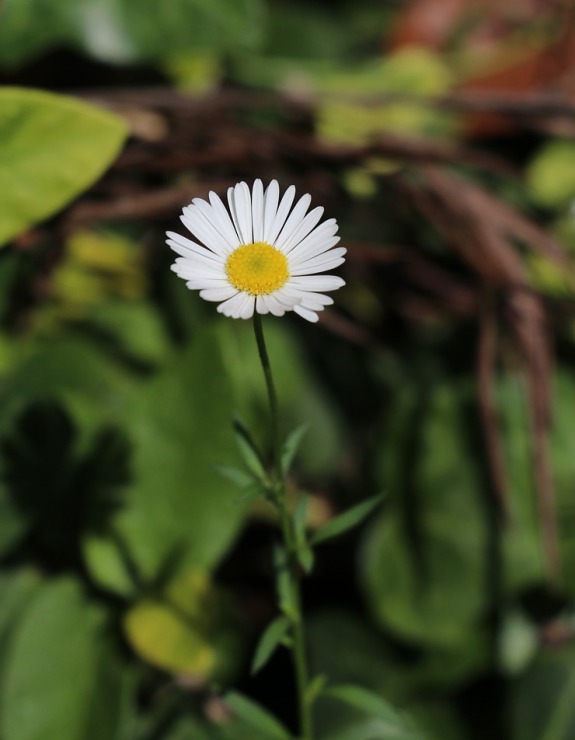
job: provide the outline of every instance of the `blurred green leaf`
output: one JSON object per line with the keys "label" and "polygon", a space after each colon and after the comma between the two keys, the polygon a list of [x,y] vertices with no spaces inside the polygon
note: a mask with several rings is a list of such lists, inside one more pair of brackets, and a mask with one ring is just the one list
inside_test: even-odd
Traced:
{"label": "blurred green leaf", "polygon": [[233,423],[233,428],[238,449],[246,466],[255,477],[260,480],[265,480],[267,475],[261,454],[256,445],[251,434],[245,425],[236,418]]}
{"label": "blurred green leaf", "polygon": [[571,646],[556,650],[549,650],[540,655],[518,680],[514,689],[512,705],[512,736],[513,740],[571,740],[575,735],[575,652]]}
{"label": "blurred green leaf", "polygon": [[[379,695],[367,689],[353,685],[330,686],[322,692],[325,697],[338,700],[361,712],[376,718],[378,722],[367,721],[329,736],[333,740],[343,740],[343,738],[366,738],[374,737],[373,733],[377,731],[377,737],[383,740],[394,738],[401,740],[412,740],[423,739],[423,735],[415,729],[410,721]],[[368,734],[364,734],[367,729]]]}
{"label": "blurred green leaf", "polygon": [[234,713],[248,725],[259,731],[265,732],[267,737],[271,740],[288,740],[292,737],[279,721],[271,714],[255,702],[243,695],[236,692],[230,692],[225,695],[225,700]]}
{"label": "blurred green leaf", "polygon": [[14,634],[5,668],[1,701],[0,730],[4,740],[84,740],[88,737],[99,740],[115,736],[120,718],[120,696],[123,692],[115,688],[109,694],[111,674],[107,674],[107,681],[101,681],[103,663],[106,659],[105,638],[102,629],[102,613],[86,601],[78,584],[70,580],[60,580],[45,584],[26,609]]}
{"label": "blurred green leaf", "polygon": [[488,529],[482,486],[483,482],[476,468],[477,463],[466,441],[468,389],[453,385],[433,384],[426,380],[422,384],[421,397],[414,388],[397,396],[395,408],[388,413],[388,425],[382,436],[382,489],[393,491],[393,497],[385,511],[370,527],[362,550],[361,575],[372,611],[377,620],[406,639],[425,644],[454,645],[466,640],[469,631],[485,607],[485,588]]}
{"label": "blurred green leaf", "polygon": [[378,495],[364,501],[356,505],[339,515],[335,517],[315,532],[311,538],[311,544],[315,545],[334,538],[346,532],[359,524],[369,516],[381,503],[383,499],[383,495]]}
{"label": "blurred green leaf", "polygon": [[288,473],[292,465],[294,459],[303,440],[304,435],[306,434],[309,428],[309,424],[302,424],[291,432],[286,439],[283,445],[282,452],[281,465],[285,476]]}
{"label": "blurred green leaf", "polygon": [[252,664],[252,673],[257,673],[269,660],[280,645],[290,628],[290,620],[285,616],[279,616],[267,626],[260,639],[256,648]]}
{"label": "blurred green leaf", "polygon": [[73,0],[60,0],[46,3],[42,0],[5,0],[0,28],[0,60],[15,67],[45,50],[58,45],[72,45],[81,49],[91,56],[106,62],[126,63],[152,59],[164,59],[174,54],[183,52],[244,50],[256,47],[261,41],[265,7],[260,0],[212,0],[208,3],[198,0],[173,0],[168,3],[158,3],[151,0],[143,0],[136,6],[128,0],[95,0],[89,3],[77,3]]}
{"label": "blurred green leaf", "polygon": [[126,415],[125,426],[133,445],[133,485],[129,488],[128,503],[114,524],[144,577],[153,578],[166,555],[176,546],[183,549],[183,557],[201,569],[211,569],[229,547],[245,516],[245,508],[234,502],[235,486],[218,474],[215,465],[237,462],[230,426],[233,410],[229,385],[213,331],[207,326],[196,334],[192,343],[172,360],[167,367],[134,395],[134,404]]}
{"label": "blurred green leaf", "polygon": [[539,204],[553,208],[565,208],[575,197],[575,143],[569,140],[552,140],[544,145],[536,154],[530,163],[526,173],[527,186],[531,195]]}
{"label": "blurred green leaf", "polygon": [[172,579],[161,592],[143,597],[130,608],[124,619],[124,631],[128,640],[136,652],[151,664],[178,675],[185,675],[201,681],[212,679],[219,681],[229,681],[229,672],[237,665],[241,643],[236,634],[230,602],[225,593],[214,585],[208,575],[196,569],[188,568]]}
{"label": "blurred green leaf", "polygon": [[127,135],[123,122],[114,115],[74,99],[34,90],[8,87],[0,89],[0,191],[3,195],[3,207],[0,219],[0,245],[62,208],[97,179],[116,156]]}

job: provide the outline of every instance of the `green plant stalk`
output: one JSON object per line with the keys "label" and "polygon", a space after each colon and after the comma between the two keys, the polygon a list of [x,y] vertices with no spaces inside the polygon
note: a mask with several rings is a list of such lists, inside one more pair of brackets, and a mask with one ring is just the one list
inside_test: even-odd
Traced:
{"label": "green plant stalk", "polygon": [[295,551],[296,539],[293,522],[288,509],[286,496],[284,476],[281,461],[281,443],[277,397],[263,331],[261,315],[254,311],[253,321],[254,331],[259,355],[265,379],[269,401],[273,448],[272,447],[274,484],[289,577],[294,613],[290,617],[292,624],[292,635],[293,643],[291,648],[295,672],[299,711],[300,731],[302,740],[313,740],[314,736],[310,702],[307,701],[308,672],[305,643],[305,634],[301,601],[299,567]]}

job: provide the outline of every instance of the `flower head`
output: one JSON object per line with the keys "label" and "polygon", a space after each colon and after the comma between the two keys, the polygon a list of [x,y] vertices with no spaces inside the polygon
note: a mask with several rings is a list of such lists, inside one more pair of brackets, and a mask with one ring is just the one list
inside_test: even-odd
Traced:
{"label": "flower head", "polygon": [[318,226],[324,209],[319,206],[308,212],[312,197],[308,194],[302,196],[294,206],[295,186],[290,186],[280,199],[279,183],[274,179],[264,191],[262,181],[257,179],[251,191],[245,181],[229,188],[227,196],[229,211],[214,192],[209,192],[209,202],[196,198],[182,211],[181,220],[198,242],[173,232],[167,232],[167,243],[179,256],[171,268],[193,290],[199,290],[201,298],[219,303],[217,310],[228,317],[248,319],[256,312],[281,316],[287,311],[294,311],[307,320],[314,322],[318,320],[317,312],[334,301],[324,293],[341,288],[345,283],[340,277],[319,274],[343,264],[346,248],[335,247],[339,240],[336,219],[328,219]]}

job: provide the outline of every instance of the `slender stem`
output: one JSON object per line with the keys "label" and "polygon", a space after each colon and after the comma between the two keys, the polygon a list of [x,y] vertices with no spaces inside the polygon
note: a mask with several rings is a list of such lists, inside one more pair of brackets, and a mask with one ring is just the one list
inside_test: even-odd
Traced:
{"label": "slender stem", "polygon": [[300,590],[299,567],[296,555],[296,538],[293,521],[288,510],[285,489],[285,484],[281,461],[281,444],[277,398],[271,368],[264,337],[261,316],[255,311],[253,321],[256,341],[266,383],[269,403],[273,448],[273,472],[282,534],[285,551],[292,598],[293,615],[291,615],[293,644],[292,653],[296,678],[301,736],[303,740],[313,740],[314,736],[310,704],[306,698],[308,683],[308,672],[305,645],[305,635]]}

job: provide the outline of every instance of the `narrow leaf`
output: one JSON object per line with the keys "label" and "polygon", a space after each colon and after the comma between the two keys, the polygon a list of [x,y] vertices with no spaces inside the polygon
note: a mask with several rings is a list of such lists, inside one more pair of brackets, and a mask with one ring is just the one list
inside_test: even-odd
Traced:
{"label": "narrow leaf", "polygon": [[266,664],[280,644],[290,628],[290,620],[285,616],[279,616],[271,622],[263,633],[260,639],[255,652],[252,664],[252,674],[256,673]]}
{"label": "narrow leaf", "polygon": [[310,573],[313,567],[315,558],[313,551],[305,540],[298,543],[295,554],[301,566],[306,573]]}
{"label": "narrow leaf", "polygon": [[283,725],[270,713],[252,700],[237,692],[229,692],[224,697],[227,704],[237,716],[247,724],[255,729],[265,733],[272,740],[292,740],[292,737]]}
{"label": "narrow leaf", "polygon": [[239,468],[233,466],[217,464],[214,469],[223,477],[235,484],[241,487],[245,487],[253,483],[253,476],[249,473]]}
{"label": "narrow leaf", "polygon": [[302,495],[297,504],[293,516],[293,521],[296,538],[299,541],[305,539],[305,532],[307,516],[308,502],[308,498],[306,495]]}
{"label": "narrow leaf", "polygon": [[383,720],[391,727],[395,727],[399,730],[409,729],[407,722],[397,710],[379,695],[365,688],[353,685],[341,685],[333,687],[324,690],[324,695],[338,700],[358,710]]}
{"label": "narrow leaf", "polygon": [[281,610],[287,617],[294,617],[298,611],[295,608],[293,594],[285,551],[279,547],[274,552],[274,560],[276,576],[276,586],[279,604]]}
{"label": "narrow leaf", "polygon": [[313,704],[318,697],[323,691],[326,685],[327,681],[327,676],[321,674],[314,677],[307,687],[305,694],[305,700],[308,705]]}
{"label": "narrow leaf", "polygon": [[241,489],[235,500],[235,503],[245,505],[249,503],[261,496],[265,496],[265,490],[260,482],[257,481]]}
{"label": "narrow leaf", "polygon": [[311,544],[317,544],[336,537],[361,523],[382,501],[383,495],[378,495],[356,505],[334,518],[316,532],[311,539]]}
{"label": "narrow leaf", "polygon": [[248,469],[258,478],[264,480],[267,476],[265,466],[261,455],[248,429],[238,420],[234,420],[233,426],[236,442],[240,453]]}
{"label": "narrow leaf", "polygon": [[281,464],[284,474],[288,473],[299,448],[302,440],[308,428],[308,424],[304,424],[293,430],[288,436],[284,443],[282,450]]}

